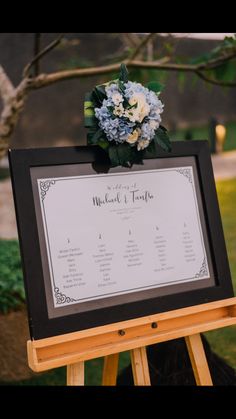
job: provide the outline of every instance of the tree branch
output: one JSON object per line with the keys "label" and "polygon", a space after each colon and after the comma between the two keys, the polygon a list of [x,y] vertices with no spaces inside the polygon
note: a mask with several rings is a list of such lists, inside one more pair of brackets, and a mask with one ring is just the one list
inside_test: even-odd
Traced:
{"label": "tree branch", "polygon": [[15,91],[15,89],[12,83],[1,65],[0,66],[0,94],[2,98],[4,104],[14,95]]}
{"label": "tree branch", "polygon": [[133,52],[129,58],[130,62],[134,60],[140,52],[146,45],[148,42],[156,36],[156,33],[151,33],[145,37],[139,44]]}
{"label": "tree branch", "polygon": [[225,82],[217,80],[211,78],[206,76],[205,74],[200,71],[196,71],[196,73],[199,77],[200,78],[205,81],[212,84],[220,86],[229,87],[236,87],[236,82]]}
{"label": "tree branch", "polygon": [[30,63],[27,64],[23,71],[23,77],[27,77],[29,75],[29,71],[33,65],[37,62],[45,55],[57,46],[61,41],[65,34],[66,33],[61,33],[58,38],[45,47],[45,48],[36,55],[33,58]]}
{"label": "tree branch", "polygon": [[[208,62],[195,65],[191,64],[178,64],[166,62],[167,60],[167,56],[163,59],[155,61],[132,60],[128,59],[124,61],[128,68],[138,68],[153,69],[171,71],[180,71],[196,73],[200,78],[206,77],[201,73],[205,70],[216,68],[220,66],[224,62],[236,57],[236,51],[226,56],[215,59]],[[110,64],[110,65],[86,68],[61,71],[49,74],[41,74],[34,78],[28,79],[28,85],[29,89],[35,89],[42,88],[60,81],[97,75],[113,73],[119,71],[120,63]],[[209,79],[210,83],[222,85],[222,82]],[[234,82],[233,84],[225,84],[223,85],[234,86]]]}
{"label": "tree branch", "polygon": [[140,42],[139,36],[137,34],[133,33],[123,33],[123,38],[126,44],[127,44],[131,47],[135,47],[136,48]]}
{"label": "tree branch", "polygon": [[[34,56],[37,56],[39,54],[41,47],[41,33],[35,33],[34,38]],[[39,74],[40,70],[40,62],[38,59],[35,63],[34,70],[34,76],[37,76]]]}
{"label": "tree branch", "polygon": [[[32,66],[36,66],[40,59],[59,44],[65,34],[60,34],[60,36],[41,51],[38,51],[31,61],[24,69],[24,76],[19,85],[15,88],[2,67],[0,65],[0,95],[3,101],[3,109],[0,118],[0,158],[5,154],[6,150],[9,146],[10,137],[18,121],[20,114],[23,109],[30,90],[46,87],[60,81],[98,75],[118,72],[120,68],[120,62],[113,64],[96,67],[82,68],[56,72],[49,74],[39,74],[34,77],[30,77],[29,73]],[[236,58],[236,50],[224,55],[224,50],[221,56],[200,64],[188,64],[180,63],[178,64],[171,62],[169,56],[155,61],[148,60],[147,62],[136,58],[139,53],[157,33],[150,33],[140,42],[139,36],[132,37],[132,44],[136,43],[134,50],[129,58],[124,61],[128,68],[151,69],[170,71],[181,71],[195,73],[200,78],[209,83],[222,86],[236,87],[236,82],[225,82],[208,77],[207,70],[213,69],[222,65],[223,63]],[[125,34],[128,40],[128,34]]]}
{"label": "tree branch", "polygon": [[16,89],[6,74],[3,68],[0,65],[0,93],[3,100],[3,108],[0,117],[0,158],[5,155],[6,151],[9,147],[9,140],[12,133],[18,121],[21,111],[23,110],[25,101],[27,97],[27,79],[23,79],[23,80]]}
{"label": "tree branch", "polygon": [[236,58],[236,50],[224,56],[219,57],[215,59],[209,60],[208,62],[204,63],[198,65],[198,70],[208,70],[213,69],[220,66],[221,65],[225,62],[230,60],[234,58]]}
{"label": "tree branch", "polygon": [[[60,81],[81,77],[85,77],[97,75],[113,73],[118,72],[120,67],[120,63],[116,63],[110,65],[97,67],[93,67],[80,69],[76,69],[61,71],[49,74],[42,74],[34,78],[28,79],[29,89],[36,89],[50,85]],[[145,61],[137,60],[130,62],[126,59],[123,64],[126,64],[128,68],[152,68],[166,70],[179,71],[177,70],[186,71],[195,71],[196,67],[197,66],[191,65],[171,64],[165,63],[161,60],[157,61]]]}
{"label": "tree branch", "polygon": [[152,61],[153,59],[153,41],[151,38],[147,44],[147,59],[148,61]]}

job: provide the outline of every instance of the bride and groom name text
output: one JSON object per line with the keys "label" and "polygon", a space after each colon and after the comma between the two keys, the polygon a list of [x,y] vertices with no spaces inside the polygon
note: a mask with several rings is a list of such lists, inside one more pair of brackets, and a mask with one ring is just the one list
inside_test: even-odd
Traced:
{"label": "bride and groom name text", "polygon": [[111,204],[116,204],[114,203],[120,204],[125,203],[123,204],[134,203],[140,201],[147,203],[154,198],[154,196],[150,191],[144,190],[146,191],[141,191],[138,189],[134,190],[131,190],[126,193],[118,192],[113,195],[107,192],[103,197],[99,196],[93,196],[92,201],[94,206],[96,206],[100,207],[104,205]]}

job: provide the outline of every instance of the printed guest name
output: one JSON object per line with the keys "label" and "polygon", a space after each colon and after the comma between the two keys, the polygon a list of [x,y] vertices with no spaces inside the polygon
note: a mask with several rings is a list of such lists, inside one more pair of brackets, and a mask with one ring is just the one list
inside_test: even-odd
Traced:
{"label": "printed guest name", "polygon": [[132,190],[127,193],[117,192],[117,193],[113,195],[110,193],[106,193],[103,197],[99,196],[94,196],[92,199],[93,205],[96,206],[100,207],[104,205],[111,204],[123,204],[134,203],[138,201],[142,201],[146,203],[147,203],[154,198],[154,195],[149,191],[141,191],[138,189],[134,190]]}

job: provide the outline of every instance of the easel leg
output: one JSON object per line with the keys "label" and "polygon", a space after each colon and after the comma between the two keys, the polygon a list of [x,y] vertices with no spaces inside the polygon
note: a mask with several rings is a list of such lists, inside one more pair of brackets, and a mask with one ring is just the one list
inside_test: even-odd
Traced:
{"label": "easel leg", "polygon": [[146,350],[145,346],[140,348],[134,349],[130,351],[131,353],[131,362],[133,374],[134,381],[134,385],[147,385],[145,386],[151,385],[147,358]]}
{"label": "easel leg", "polygon": [[186,337],[185,338],[186,343],[194,374],[197,385],[213,385],[208,365],[206,357],[201,338],[200,334],[191,335]]}
{"label": "easel leg", "polygon": [[106,356],[104,359],[103,375],[102,380],[102,385],[105,386],[115,386],[116,384],[118,370],[119,354],[120,353],[116,353]]}
{"label": "easel leg", "polygon": [[67,365],[67,385],[70,386],[75,386],[84,385],[84,362],[78,362],[78,363]]}

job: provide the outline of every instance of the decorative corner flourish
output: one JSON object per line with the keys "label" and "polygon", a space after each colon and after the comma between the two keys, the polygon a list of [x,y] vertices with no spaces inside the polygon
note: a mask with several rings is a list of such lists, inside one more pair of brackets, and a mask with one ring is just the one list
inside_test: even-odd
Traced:
{"label": "decorative corner flourish", "polygon": [[195,278],[200,278],[205,276],[206,274],[207,276],[208,271],[207,269],[206,258],[204,257],[201,267],[198,273],[196,273]]}
{"label": "decorative corner flourish", "polygon": [[55,184],[56,181],[54,180],[48,180],[46,181],[40,181],[40,185],[41,197],[42,201],[44,200],[47,192],[51,186]]}
{"label": "decorative corner flourish", "polygon": [[68,303],[76,301],[75,299],[71,298],[60,292],[58,287],[55,287],[54,290],[54,294],[56,299],[56,303],[59,304]]}
{"label": "decorative corner flourish", "polygon": [[177,172],[186,177],[191,184],[193,183],[192,174],[191,169],[189,168],[185,168],[187,169],[176,169]]}

